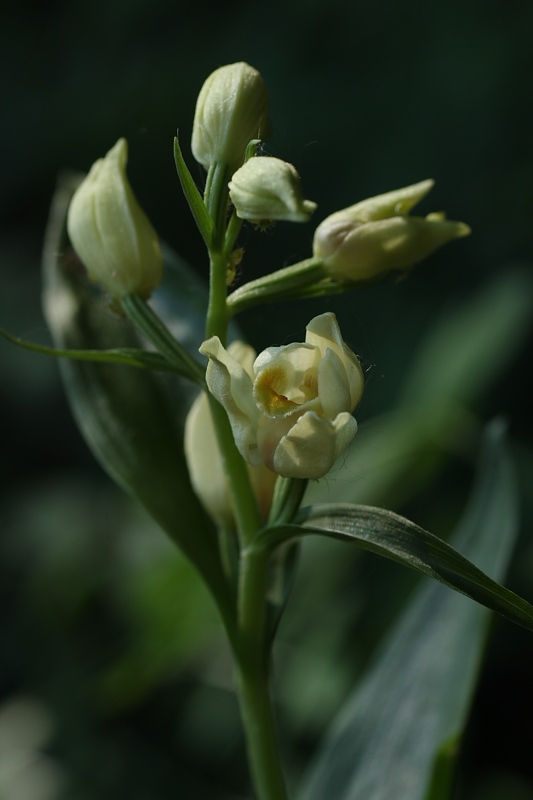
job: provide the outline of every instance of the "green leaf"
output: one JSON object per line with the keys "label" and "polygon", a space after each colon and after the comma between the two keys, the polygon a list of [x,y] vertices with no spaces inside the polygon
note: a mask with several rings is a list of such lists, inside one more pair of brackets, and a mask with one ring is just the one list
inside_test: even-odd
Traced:
{"label": "green leaf", "polygon": [[[63,350],[28,341],[12,335],[0,327],[0,335],[9,342],[23,349],[40,354],[60,358],[107,363],[114,363],[143,368],[178,373],[177,369],[164,358],[158,354],[137,348],[119,348],[104,350],[98,350],[84,349],[80,350],[70,349]],[[181,372],[177,374],[185,374]]]}
{"label": "green leaf", "polygon": [[[483,608],[433,582],[423,581],[388,636],[369,671],[334,723],[312,766],[300,800],[390,800],[395,797],[416,800],[447,800],[450,796],[455,760],[484,649],[490,614]],[[501,426],[495,423],[488,429],[476,485],[466,512],[453,538],[453,544],[499,580],[504,574],[518,528],[517,493],[512,467],[504,445]]]}
{"label": "green leaf", "polygon": [[[218,552],[216,532],[192,490],[184,457],[181,424],[191,399],[190,391],[185,382],[174,376],[165,376],[116,364],[65,361],[60,364],[66,394],[81,432],[96,458],[115,481],[139,500],[200,571],[223,607],[229,603]],[[45,313],[56,347],[77,349],[138,348],[142,345],[133,328],[107,308],[102,297],[87,281],[66,236],[65,221],[69,201],[76,186],[76,180],[65,179],[58,189],[53,204],[46,237],[43,264]],[[182,309],[181,329],[187,328],[187,317]],[[194,284],[195,276],[189,272],[189,282]]]}
{"label": "green leaf", "polygon": [[383,509],[367,506],[325,504],[302,509],[295,521],[300,524],[275,526],[263,530],[257,540],[258,545],[273,547],[305,534],[318,534],[353,543],[364,549],[386,557],[428,576],[460,592],[528,629],[533,630],[533,606],[489,577],[447,543],[396,513]]}
{"label": "green leaf", "polygon": [[504,271],[490,282],[484,289],[462,306],[448,310],[427,336],[403,387],[400,401],[407,406],[434,415],[440,409],[460,405],[470,407],[482,394],[507,365],[511,356],[530,330],[533,306],[533,281],[530,270]]}
{"label": "green leaf", "polygon": [[185,196],[189,205],[191,212],[206,245],[209,248],[211,244],[214,228],[213,221],[208,212],[202,197],[192,177],[183,157],[179,144],[177,135],[174,140],[174,157],[179,179]]}

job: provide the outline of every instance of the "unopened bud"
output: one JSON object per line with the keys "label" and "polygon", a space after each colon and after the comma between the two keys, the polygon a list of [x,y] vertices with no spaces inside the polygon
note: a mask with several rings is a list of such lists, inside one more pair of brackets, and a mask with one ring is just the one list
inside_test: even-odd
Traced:
{"label": "unopened bud", "polygon": [[354,282],[369,280],[393,270],[407,270],[450,240],[468,235],[471,229],[464,223],[446,220],[444,213],[432,213],[424,217],[409,217],[409,210],[428,193],[433,185],[433,181],[427,180],[420,183],[368,199],[333,214],[324,220],[315,231],[313,246],[314,256],[322,260],[330,276],[336,279]]}
{"label": "unopened bud", "polygon": [[260,73],[245,62],[239,62],[218,68],[206,80],[198,96],[193,127],[192,142],[192,151],[195,159],[207,169],[215,162],[227,164],[233,173],[243,162],[245,151],[250,140],[264,137],[267,123],[268,103],[268,94]]}
{"label": "unopened bud", "polygon": [[163,261],[158,237],[149,220],[137,201],[126,176],[127,142],[122,137],[105,157],[95,162],[75,193],[69,207],[67,225],[69,237],[76,252],[87,269],[90,278],[98,283],[115,298],[136,293],[146,299],[161,280]]}
{"label": "unopened bud", "polygon": [[229,185],[229,193],[238,217],[254,222],[262,222],[270,220],[282,220],[296,222],[306,222],[316,207],[316,203],[304,199],[301,191],[299,175],[293,165],[277,158],[258,156],[250,159],[234,173]]}

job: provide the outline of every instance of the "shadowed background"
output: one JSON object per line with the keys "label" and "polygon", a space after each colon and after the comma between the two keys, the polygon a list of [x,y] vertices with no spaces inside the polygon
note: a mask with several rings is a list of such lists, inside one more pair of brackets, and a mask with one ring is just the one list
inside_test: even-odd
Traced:
{"label": "shadowed background", "polygon": [[[189,143],[196,96],[208,72],[225,63],[244,59],[260,70],[270,91],[272,132],[266,151],[296,164],[306,196],[318,203],[315,221],[360,199],[431,177],[437,182],[420,213],[443,209],[472,226],[473,236],[444,248],[405,280],[334,298],[328,305],[337,313],[344,336],[368,369],[367,391],[358,415],[362,443],[380,423],[375,418],[398,404],[405,376],[435,325],[491,290],[480,335],[481,370],[490,373],[468,408],[482,421],[502,412],[508,419],[524,487],[524,530],[509,584],[532,600],[531,551],[531,394],[526,391],[532,352],[527,306],[517,300],[531,296],[533,195],[531,3],[446,0],[444,4],[307,0],[271,4],[137,1],[20,3],[4,11],[0,33],[2,99],[0,209],[0,325],[25,338],[49,342],[40,310],[40,250],[57,175],[65,168],[85,171],[123,135],[129,142],[128,174],[138,197],[161,236],[204,276],[205,256],[180,191],[171,153],[176,128],[192,174],[201,182],[204,175],[191,159]],[[55,363],[0,343],[1,481],[0,742],[39,753],[32,800],[92,800],[122,795],[132,798],[246,797],[239,723],[231,691],[231,671],[213,610],[191,572],[144,515],[110,484],[86,449],[67,408]],[[327,561],[318,558],[322,588],[310,621],[306,612],[306,587],[298,582],[279,657],[287,667],[279,688],[283,726],[296,740],[288,755],[290,777],[297,777],[321,731],[364,666],[393,612],[373,587],[386,585],[390,598],[412,585],[398,568],[357,558],[338,575],[346,554],[329,547]],[[533,709],[527,689],[533,652],[528,635],[499,622],[476,705],[457,797],[526,799],[533,790],[527,742],[498,738],[499,725],[527,725]],[[409,488],[409,474],[402,476],[400,493],[381,486],[380,500],[442,535],[466,496],[470,457],[444,461],[446,429],[439,444],[440,481]],[[261,235],[244,228],[243,277],[255,276],[309,256],[314,225],[280,225]],[[324,309],[323,302],[272,306],[242,315],[242,329],[258,348],[300,339],[308,318]],[[500,353],[490,335],[501,324],[498,296],[503,296],[505,345]],[[470,327],[455,341],[458,354],[469,344]],[[443,367],[437,360],[424,368],[438,374]]]}

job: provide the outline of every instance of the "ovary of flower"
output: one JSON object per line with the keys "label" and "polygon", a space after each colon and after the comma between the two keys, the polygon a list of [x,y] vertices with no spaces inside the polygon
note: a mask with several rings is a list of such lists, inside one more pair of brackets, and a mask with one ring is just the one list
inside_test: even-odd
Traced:
{"label": "ovary of flower", "polygon": [[228,414],[237,447],[245,460],[252,464],[264,464],[272,471],[285,477],[317,479],[325,475],[357,432],[357,424],[352,414],[362,395],[364,380],[358,359],[343,341],[335,315],[330,312],[314,317],[306,328],[306,343],[296,343],[285,346],[268,348],[255,359],[252,377],[224,348],[216,336],[203,343],[200,352],[209,357],[206,377],[209,390],[223,406]]}

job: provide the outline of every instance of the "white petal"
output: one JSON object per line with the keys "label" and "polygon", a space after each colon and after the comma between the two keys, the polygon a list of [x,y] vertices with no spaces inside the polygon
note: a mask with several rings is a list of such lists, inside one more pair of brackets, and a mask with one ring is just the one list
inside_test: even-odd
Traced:
{"label": "white petal", "polygon": [[325,475],[331,468],[340,454],[352,440],[357,430],[357,424],[354,418],[348,413],[339,414],[333,422],[322,418],[313,412],[306,412],[280,441],[274,455],[273,466],[276,472],[285,477],[317,479]]}
{"label": "white petal", "polygon": [[352,411],[350,388],[345,368],[339,356],[329,348],[318,366],[318,394],[324,417],[331,420],[336,418],[339,413]]}
{"label": "white petal", "polygon": [[218,337],[214,336],[202,344],[199,351],[210,358],[206,373],[206,379],[209,390],[227,412],[231,425],[236,445],[239,451],[246,461],[256,465],[261,463],[261,458],[257,450],[256,433],[259,417],[259,413],[253,397],[253,388],[251,380],[243,366],[225,350]]}
{"label": "white petal", "polygon": [[338,355],[345,369],[350,390],[351,404],[350,411],[356,407],[362,395],[364,384],[362,369],[356,355],[348,348],[342,338],[335,314],[327,312],[312,319],[306,329],[306,342],[319,348],[323,356],[328,348]]}

